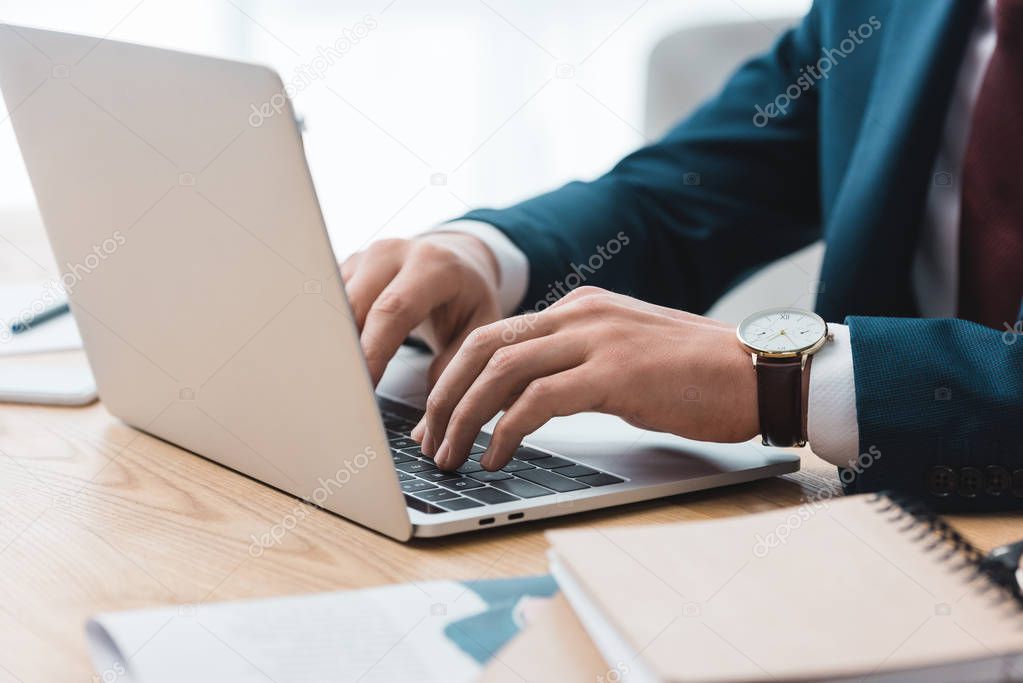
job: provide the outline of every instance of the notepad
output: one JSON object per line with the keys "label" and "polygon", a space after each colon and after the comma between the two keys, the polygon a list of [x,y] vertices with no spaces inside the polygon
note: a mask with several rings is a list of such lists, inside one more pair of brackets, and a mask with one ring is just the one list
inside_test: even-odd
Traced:
{"label": "notepad", "polygon": [[1004,578],[985,565],[981,554],[939,519],[887,496],[854,496],[842,499],[724,520],[658,526],[549,532],[552,573],[606,661],[631,663],[625,681],[699,681],[710,683],[749,681],[843,681],[847,680],[998,681],[1023,678],[1023,609]]}
{"label": "notepad", "polygon": [[25,320],[28,316],[63,300],[63,293],[54,282],[30,282],[0,287],[0,403],[8,402],[74,406],[89,404],[97,399],[97,388],[86,358],[81,351],[82,341],[72,315],[66,314],[41,323],[21,334],[11,334],[10,327],[13,322]]}
{"label": "notepad", "polygon": [[576,616],[562,595],[557,595],[528,619],[527,627],[492,658],[476,683],[592,683],[596,682],[617,683],[628,670],[628,666],[619,664],[611,666],[606,663],[587,636]]}
{"label": "notepad", "polygon": [[35,313],[63,300],[63,292],[51,282],[30,282],[0,287],[0,356],[23,355],[82,348],[82,341],[72,315],[66,314],[42,323],[26,332],[19,334],[10,334],[10,327],[14,322],[28,318]]}

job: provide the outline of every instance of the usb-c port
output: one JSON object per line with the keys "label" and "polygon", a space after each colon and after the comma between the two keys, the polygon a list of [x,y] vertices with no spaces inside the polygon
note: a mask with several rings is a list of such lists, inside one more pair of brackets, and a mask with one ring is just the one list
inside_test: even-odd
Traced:
{"label": "usb-c port", "polygon": [[513,513],[508,515],[508,521],[521,519],[525,516],[523,512],[519,512],[517,513]]}
{"label": "usb-c port", "polygon": [[479,520],[478,524],[481,526],[492,524],[496,521],[494,517],[489,517],[491,518],[486,518]]}

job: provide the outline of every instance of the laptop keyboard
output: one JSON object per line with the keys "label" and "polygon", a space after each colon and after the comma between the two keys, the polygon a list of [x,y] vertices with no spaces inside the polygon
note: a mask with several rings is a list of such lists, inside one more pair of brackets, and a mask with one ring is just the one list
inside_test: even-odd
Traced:
{"label": "laptop keyboard", "polygon": [[510,462],[499,471],[489,473],[479,464],[489,442],[489,435],[480,432],[466,462],[454,472],[441,471],[420,449],[409,434],[423,414],[421,410],[377,396],[389,442],[391,454],[408,507],[422,512],[433,513],[463,510],[622,483],[626,479],[578,463],[564,457],[556,456],[525,446],[519,448]]}

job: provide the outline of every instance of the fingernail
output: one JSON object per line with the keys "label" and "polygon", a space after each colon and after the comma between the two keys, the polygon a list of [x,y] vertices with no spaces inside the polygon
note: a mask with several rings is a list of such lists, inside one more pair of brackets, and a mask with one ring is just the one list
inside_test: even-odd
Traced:
{"label": "fingernail", "polygon": [[424,420],[420,420],[414,428],[410,432],[411,437],[421,443],[425,428]]}
{"label": "fingernail", "polygon": [[436,456],[434,458],[435,464],[440,467],[446,466],[449,455],[450,448],[446,439],[441,445],[437,452]]}

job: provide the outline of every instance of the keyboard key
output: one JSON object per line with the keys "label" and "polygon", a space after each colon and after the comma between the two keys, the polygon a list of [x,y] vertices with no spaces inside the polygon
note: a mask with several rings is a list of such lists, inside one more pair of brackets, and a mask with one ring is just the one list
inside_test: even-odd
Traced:
{"label": "keyboard key", "polygon": [[541,485],[559,492],[565,492],[579,490],[587,488],[587,485],[576,480],[567,478],[553,472],[541,469],[535,469],[527,471],[519,472],[516,476],[531,482]]}
{"label": "keyboard key", "polygon": [[454,499],[461,497],[456,493],[440,487],[415,493],[416,497],[432,502]]}
{"label": "keyboard key", "polygon": [[406,449],[415,447],[419,445],[417,442],[410,437],[406,436],[400,436],[389,439],[389,443],[392,449]]}
{"label": "keyboard key", "polygon": [[385,415],[383,419],[385,428],[392,431],[407,434],[415,425],[415,423],[393,415]]}
{"label": "keyboard key", "polygon": [[455,511],[478,507],[482,507],[481,503],[461,497],[454,499],[441,501],[437,501],[437,505],[451,511]]}
{"label": "keyboard key", "polygon": [[415,493],[426,490],[437,488],[436,486],[428,482],[420,480],[413,480],[415,481],[402,482],[400,485],[403,492],[410,493]]}
{"label": "keyboard key", "polygon": [[598,474],[598,471],[591,468],[576,464],[566,467],[558,468],[557,473],[563,476],[574,478],[595,474]]}
{"label": "keyboard key", "polygon": [[514,453],[514,458],[523,461],[529,461],[540,458],[552,457],[548,454],[528,447],[521,447]]}
{"label": "keyboard key", "polygon": [[477,462],[470,460],[468,460],[460,466],[456,471],[462,474],[469,474],[483,470],[482,466]]}
{"label": "keyboard key", "polygon": [[497,504],[514,501],[519,499],[514,496],[499,490],[487,487],[468,491],[464,495],[487,504]]}
{"label": "keyboard key", "polygon": [[413,457],[420,458],[426,458],[425,454],[422,452],[421,448],[418,444],[415,446],[401,449],[402,453]]}
{"label": "keyboard key", "polygon": [[529,461],[531,465],[546,469],[552,469],[571,466],[575,464],[574,462],[559,457],[549,456],[550,457],[537,458]]}
{"label": "keyboard key", "polygon": [[474,443],[472,448],[469,450],[470,455],[481,455],[485,452],[487,447],[478,443]]}
{"label": "keyboard key", "polygon": [[433,482],[438,482],[456,478],[460,475],[458,475],[453,473],[441,471],[434,468],[433,470],[422,472],[417,475],[420,479]]}
{"label": "keyboard key", "polygon": [[534,469],[532,465],[526,463],[518,460],[510,460],[505,466],[501,468],[501,471],[506,472],[516,472],[530,469]]}
{"label": "keyboard key", "polygon": [[624,479],[604,473],[596,473],[598,474],[580,477],[576,480],[593,487],[622,483]]}
{"label": "keyboard key", "polygon": [[407,454],[403,453],[399,451],[392,451],[391,456],[395,464],[413,461],[414,459],[413,457]]}
{"label": "keyboard key", "polygon": [[408,462],[399,463],[395,466],[398,470],[410,473],[418,473],[437,469],[435,465],[431,462],[420,460],[411,460]]}
{"label": "keyboard key", "polygon": [[485,485],[482,483],[466,477],[459,477],[461,478],[447,480],[438,482],[442,486],[451,490],[460,491],[482,487]]}
{"label": "keyboard key", "polygon": [[554,494],[554,492],[541,486],[519,479],[513,478],[511,479],[492,482],[491,486],[519,497],[524,498],[530,498]]}
{"label": "keyboard key", "polygon": [[427,514],[437,514],[446,512],[445,510],[437,506],[426,501],[421,500],[408,494],[403,494],[404,499],[407,507],[414,510]]}
{"label": "keyboard key", "polygon": [[467,475],[470,477],[478,481],[489,482],[502,480],[512,478],[512,475],[501,471],[493,472],[481,471]]}
{"label": "keyboard key", "polygon": [[414,480],[416,478],[411,475],[401,471],[397,471],[398,480],[401,482]]}

